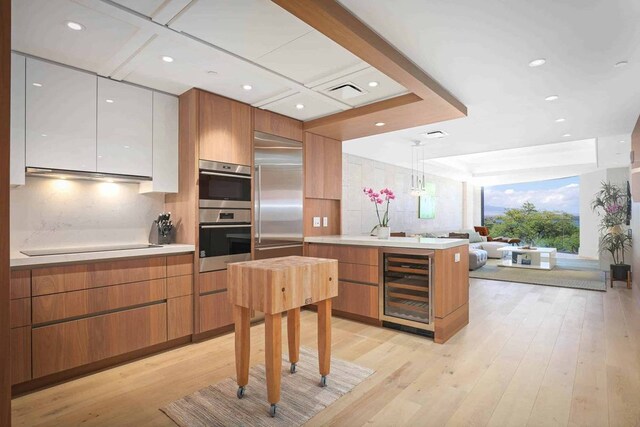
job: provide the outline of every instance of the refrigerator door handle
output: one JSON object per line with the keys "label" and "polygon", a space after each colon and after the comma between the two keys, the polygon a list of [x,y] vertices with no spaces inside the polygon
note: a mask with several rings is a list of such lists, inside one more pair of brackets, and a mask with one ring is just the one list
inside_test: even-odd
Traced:
{"label": "refrigerator door handle", "polygon": [[261,208],[261,184],[262,184],[261,180],[262,176],[261,171],[261,165],[258,165],[256,169],[257,174],[256,185],[256,191],[257,207],[256,211],[257,233],[258,237],[257,238],[257,244],[261,243],[262,231]]}

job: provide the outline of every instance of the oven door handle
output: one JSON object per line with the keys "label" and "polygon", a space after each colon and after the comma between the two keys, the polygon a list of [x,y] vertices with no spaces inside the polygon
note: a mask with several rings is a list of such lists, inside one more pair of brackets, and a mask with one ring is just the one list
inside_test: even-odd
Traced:
{"label": "oven door handle", "polygon": [[244,225],[231,225],[219,224],[217,225],[200,225],[200,228],[206,229],[219,228],[247,228],[252,226],[250,224]]}
{"label": "oven door handle", "polygon": [[220,176],[227,177],[231,177],[245,179],[251,179],[251,176],[240,175],[232,174],[221,173],[205,171],[200,171],[200,174],[207,175]]}

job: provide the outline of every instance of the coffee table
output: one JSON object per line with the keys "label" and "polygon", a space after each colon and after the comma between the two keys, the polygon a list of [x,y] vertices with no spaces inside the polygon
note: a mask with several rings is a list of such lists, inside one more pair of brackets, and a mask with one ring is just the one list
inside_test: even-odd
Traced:
{"label": "coffee table", "polygon": [[[502,261],[499,266],[504,267],[519,268],[543,270],[552,270],[556,265],[557,248],[550,248],[538,247],[534,249],[526,249],[515,246],[506,246],[497,250],[502,253]],[[527,258],[531,260],[531,264],[526,264],[518,263],[513,261],[514,255],[522,255],[523,258]]]}

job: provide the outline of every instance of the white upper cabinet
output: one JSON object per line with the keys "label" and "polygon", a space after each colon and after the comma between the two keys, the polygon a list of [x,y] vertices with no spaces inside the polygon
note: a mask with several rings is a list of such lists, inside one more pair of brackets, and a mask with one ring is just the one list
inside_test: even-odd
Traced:
{"label": "white upper cabinet", "polygon": [[26,64],[26,166],[69,170],[96,171],[96,80],[98,76],[27,57]]}
{"label": "white upper cabinet", "polygon": [[11,58],[11,116],[10,139],[11,143],[10,148],[11,155],[10,170],[10,186],[17,186],[25,184],[25,76],[25,57],[12,53]]}
{"label": "white upper cabinet", "polygon": [[178,97],[167,95],[162,93],[154,92],[153,97],[153,178],[151,182],[144,182],[140,184],[140,193],[153,192],[178,193]]}
{"label": "white upper cabinet", "polygon": [[153,106],[152,91],[134,86],[103,78],[98,78],[97,172],[151,177],[153,170]]}

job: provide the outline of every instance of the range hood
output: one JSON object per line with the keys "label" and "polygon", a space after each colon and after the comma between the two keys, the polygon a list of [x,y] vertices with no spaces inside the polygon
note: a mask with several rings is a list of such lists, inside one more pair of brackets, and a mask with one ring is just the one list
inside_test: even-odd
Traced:
{"label": "range hood", "polygon": [[26,167],[26,176],[60,179],[72,179],[89,180],[109,182],[130,183],[138,183],[152,181],[152,177],[144,176],[126,175],[118,174],[94,172],[67,170],[43,168]]}

